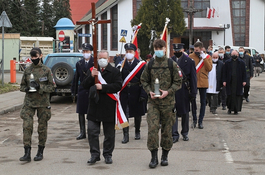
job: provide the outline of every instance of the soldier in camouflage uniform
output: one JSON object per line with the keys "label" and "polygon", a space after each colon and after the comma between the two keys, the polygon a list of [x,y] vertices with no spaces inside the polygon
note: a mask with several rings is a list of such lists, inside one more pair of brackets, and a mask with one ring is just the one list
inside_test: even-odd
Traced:
{"label": "soldier in camouflage uniform", "polygon": [[[161,166],[168,166],[168,153],[172,147],[173,143],[172,136],[172,127],[175,122],[174,106],[175,104],[175,92],[182,87],[181,86],[182,81],[180,75],[180,70],[175,62],[174,62],[169,58],[167,58],[165,54],[166,50],[166,44],[163,40],[159,39],[154,42],[155,55],[156,55],[155,59],[151,60],[145,68],[141,77],[141,82],[145,91],[146,91],[149,96],[148,99],[148,110],[147,114],[148,132],[148,136],[147,147],[151,152],[152,158],[149,167],[154,168],[157,166],[158,162],[157,154],[159,146],[159,138],[158,133],[161,125],[161,140],[160,145],[162,148]],[[161,96],[159,97],[154,97],[154,86],[156,77],[159,79]],[[171,67],[169,66],[171,61]],[[152,64],[150,69],[150,64]]]}
{"label": "soldier in camouflage uniform", "polygon": [[[49,99],[50,93],[54,91],[54,86],[53,79],[51,71],[47,66],[43,65],[41,60],[42,58],[42,51],[38,48],[33,48],[30,53],[32,62],[33,62],[25,71],[22,78],[20,86],[20,91],[27,92],[24,99],[24,103],[20,115],[23,120],[23,140],[25,155],[18,160],[23,161],[31,161],[31,139],[33,131],[33,116],[37,110],[38,124],[38,130],[39,140],[38,151],[36,157],[34,157],[34,161],[39,161],[43,159],[43,151],[45,147],[45,143],[47,138],[47,123],[51,116],[51,109]],[[36,89],[36,92],[31,92],[30,86]],[[32,73],[34,77],[34,80],[30,80],[30,76]]]}

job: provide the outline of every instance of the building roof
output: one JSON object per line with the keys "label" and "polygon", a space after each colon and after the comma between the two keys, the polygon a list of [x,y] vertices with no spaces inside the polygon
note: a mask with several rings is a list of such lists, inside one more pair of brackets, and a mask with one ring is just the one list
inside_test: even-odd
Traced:
{"label": "building roof", "polygon": [[[98,0],[98,2],[96,4],[96,16],[100,15],[101,13],[107,11],[105,10],[109,9],[120,1],[121,0]],[[83,16],[83,18],[79,20],[81,21],[87,21],[91,19],[92,17],[91,9]],[[79,26],[80,25],[76,25],[76,30]]]}
{"label": "building roof", "polygon": [[91,3],[93,2],[97,2],[101,0],[70,0],[70,5],[72,17],[73,22],[75,25],[76,21],[77,21],[81,20],[85,15],[91,8]]}

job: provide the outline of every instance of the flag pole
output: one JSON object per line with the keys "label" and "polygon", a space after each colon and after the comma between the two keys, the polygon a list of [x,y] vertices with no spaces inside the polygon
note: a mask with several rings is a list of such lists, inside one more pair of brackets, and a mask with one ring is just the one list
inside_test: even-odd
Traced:
{"label": "flag pole", "polygon": [[169,48],[168,45],[167,41],[168,43],[168,31],[167,26],[170,21],[169,17],[168,19],[167,17],[166,20],[163,32],[161,36],[161,39],[163,39],[163,37],[165,34],[166,31],[165,41],[166,39],[166,53],[167,57],[169,57],[169,53],[168,48]]}

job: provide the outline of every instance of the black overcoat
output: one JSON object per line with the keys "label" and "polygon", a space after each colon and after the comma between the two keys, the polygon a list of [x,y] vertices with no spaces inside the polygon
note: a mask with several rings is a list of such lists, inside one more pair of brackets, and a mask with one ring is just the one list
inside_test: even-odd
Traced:
{"label": "black overcoat", "polygon": [[188,55],[183,54],[180,58],[178,62],[177,59],[174,55],[172,58],[179,66],[183,73],[183,79],[186,76],[190,86],[190,93],[183,80],[182,83],[182,88],[175,92],[175,104],[178,116],[179,115],[180,115],[188,113],[190,110],[190,97],[191,97],[195,98],[197,93],[197,79],[195,63],[192,59],[187,56]]}
{"label": "black overcoat", "polygon": [[[246,73],[245,63],[241,59],[237,59],[237,82],[236,95],[243,95],[243,82],[246,82],[247,78]],[[226,89],[227,95],[231,95],[232,89],[231,91],[231,87],[232,81],[231,83],[232,77],[232,59],[230,59],[225,62],[223,72],[223,82],[226,82]]]}
{"label": "black overcoat", "polygon": [[[216,64],[217,64],[216,69],[216,78],[217,82],[216,91],[220,91],[223,85],[222,82],[222,75],[223,67],[224,63],[222,61],[218,60]],[[214,62],[213,64],[215,64]]]}
{"label": "black overcoat", "polygon": [[[146,103],[148,98],[146,93],[143,88],[140,82],[140,78],[144,69],[144,65],[139,72],[134,76],[130,82],[120,93],[120,98],[123,110],[126,112],[126,107],[128,103],[129,109],[129,116],[126,117],[136,117],[140,116],[145,115],[145,114],[147,110],[147,103]],[[136,57],[131,65],[129,65],[128,61],[125,60],[125,63],[121,73],[122,75],[122,79],[124,80],[129,74],[137,65],[140,62]],[[146,98],[145,99],[145,101],[139,101],[140,97]]]}
{"label": "black overcoat", "polygon": [[[98,90],[99,100],[96,104],[95,100],[89,98],[89,103],[87,115],[87,119],[93,121],[111,122],[115,122],[116,103],[117,102],[107,95],[107,93],[116,93],[121,90],[122,84],[122,80],[120,71],[116,68],[108,64],[104,71],[101,73],[103,78],[106,82],[108,84],[103,84],[102,86],[102,90]],[[88,75],[86,79],[84,80],[82,84],[84,88],[88,90],[91,86],[95,85],[94,79],[91,75],[90,69],[87,73]]]}
{"label": "black overcoat", "polygon": [[89,100],[88,102],[89,89],[84,89],[84,88],[81,83],[82,83],[86,76],[87,75],[85,75],[90,68],[94,66],[94,59],[92,56],[89,61],[87,67],[85,64],[85,59],[83,59],[77,62],[76,65],[76,70],[74,78],[72,83],[72,87],[71,89],[72,93],[78,94],[77,99],[76,113],[85,114],[87,113],[88,105]]}

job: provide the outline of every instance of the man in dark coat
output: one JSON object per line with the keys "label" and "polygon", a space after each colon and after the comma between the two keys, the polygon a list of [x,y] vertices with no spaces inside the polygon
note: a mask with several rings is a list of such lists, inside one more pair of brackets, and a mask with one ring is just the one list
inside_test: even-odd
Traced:
{"label": "man in dark coat", "polygon": [[209,80],[209,86],[207,90],[207,100],[210,108],[210,112],[214,113],[212,114],[217,114],[216,110],[218,105],[218,94],[219,94],[222,87],[222,76],[223,62],[219,60],[219,54],[218,52],[214,52],[212,55],[213,66],[211,71],[210,71],[208,76]]}
{"label": "man in dark coat", "polygon": [[247,54],[245,52],[244,47],[240,47],[239,50],[239,55],[240,59],[241,59],[245,62],[246,74],[247,78],[246,85],[244,87],[244,97],[247,103],[248,101],[249,103],[249,97],[248,99],[250,88],[250,81],[253,76],[253,66],[251,57]]}
{"label": "man in dark coat", "polygon": [[[147,99],[147,95],[142,86],[140,80],[140,78],[145,66],[143,66],[133,77],[127,85],[120,93],[120,99],[122,106],[127,118],[134,117],[135,135],[135,140],[139,140],[140,138],[140,130],[141,120],[142,116],[146,113],[147,109],[146,104]],[[123,81],[125,80],[127,76],[131,73],[138,64],[143,64],[139,60],[135,58],[136,45],[129,43],[124,46],[124,47],[126,51],[126,59],[124,60],[124,64],[122,63],[123,67],[121,72]],[[127,127],[123,129],[123,133],[124,137],[122,141],[123,145],[130,141],[129,140],[129,127]]]}
{"label": "man in dark coat", "polygon": [[85,119],[85,114],[87,113],[88,105],[88,99],[89,91],[88,89],[84,89],[82,85],[78,85],[81,84],[87,75],[87,71],[92,67],[93,67],[94,63],[93,57],[91,55],[93,48],[90,44],[86,43],[84,43],[83,45],[82,43],[83,55],[84,59],[81,60],[76,63],[76,70],[71,89],[72,95],[73,96],[78,96],[77,100],[76,113],[78,113],[79,119],[80,133],[78,137],[76,138],[77,140],[86,138]]}
{"label": "man in dark coat", "polygon": [[238,52],[234,50],[231,55],[232,58],[225,62],[223,72],[223,84],[226,88],[227,96],[227,100],[228,114],[231,114],[231,111],[234,111],[234,114],[238,114],[239,111],[241,111],[242,105],[243,86],[247,85],[246,84],[247,79],[245,65],[244,61],[238,58]]}
{"label": "man in dark coat", "polygon": [[172,128],[172,131],[173,143],[175,143],[179,140],[178,125],[178,117],[181,117],[181,124],[182,128],[181,133],[182,136],[184,141],[188,141],[189,140],[188,136],[189,128],[189,119],[190,103],[190,99],[192,98],[196,99],[197,89],[197,79],[196,72],[195,63],[193,60],[183,53],[184,52],[183,47],[184,44],[180,43],[181,44],[173,44],[174,54],[172,58],[178,65],[182,71],[181,73],[183,78],[182,85],[181,89],[177,90],[175,93],[175,105],[177,113],[176,114],[176,121]]}
{"label": "man in dark coat", "polygon": [[117,53],[113,60],[115,64],[115,68],[122,60],[122,58],[119,53]]}
{"label": "man in dark coat", "polygon": [[254,57],[255,65],[254,64],[255,68],[254,67],[255,71],[254,69],[255,74],[255,78],[257,75],[257,73],[259,77],[260,69],[260,63],[262,60],[262,59],[258,52],[257,51]]}
{"label": "man in dark coat", "polygon": [[101,122],[103,123],[104,140],[103,145],[103,155],[105,159],[105,164],[112,164],[112,153],[114,149],[115,141],[115,119],[116,105],[116,101],[111,98],[108,94],[116,93],[121,90],[122,84],[122,78],[119,70],[109,64],[109,56],[107,51],[100,51],[98,55],[98,61],[100,70],[102,77],[106,82],[107,84],[95,83],[94,76],[100,73],[94,68],[87,72],[88,76],[83,82],[82,84],[85,89],[90,90],[89,101],[89,105],[87,114],[88,124],[88,137],[90,148],[91,157],[87,163],[93,164],[100,160],[100,149],[99,138]]}

